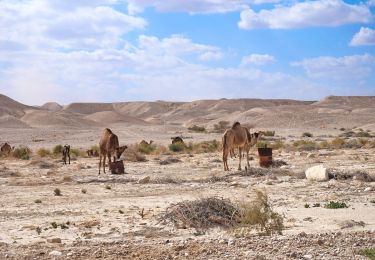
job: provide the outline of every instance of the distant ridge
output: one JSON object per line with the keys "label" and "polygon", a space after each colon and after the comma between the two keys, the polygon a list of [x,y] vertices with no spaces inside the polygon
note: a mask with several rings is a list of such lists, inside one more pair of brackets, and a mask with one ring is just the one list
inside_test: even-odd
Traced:
{"label": "distant ridge", "polygon": [[328,96],[319,101],[302,101],[286,99],[249,99],[245,98],[237,99],[201,100],[189,102],[176,102],[160,101],[148,102],[144,101],[132,102],[102,103],[73,103],[66,106],[62,106],[55,102],[48,102],[40,107],[28,106],[18,102],[4,95],[0,95],[0,128],[20,128],[31,127],[42,128],[49,127],[68,128],[109,127],[115,125],[159,125],[168,124],[176,126],[187,127],[195,124],[205,126],[208,130],[220,121],[227,121],[232,122],[237,121],[251,124],[263,128],[287,128],[330,127],[371,126],[375,126],[375,96]]}

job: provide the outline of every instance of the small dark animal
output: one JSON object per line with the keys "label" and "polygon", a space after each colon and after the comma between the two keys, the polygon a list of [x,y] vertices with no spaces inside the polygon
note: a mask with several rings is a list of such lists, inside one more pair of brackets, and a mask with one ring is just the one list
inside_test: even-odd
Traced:
{"label": "small dark animal", "polygon": [[92,157],[94,152],[94,150],[90,149],[86,151],[88,157]]}
{"label": "small dark animal", "polygon": [[[111,163],[112,163],[111,159],[113,156],[113,161],[115,161],[120,158],[122,153],[129,147],[125,146],[119,146],[118,136],[114,134],[110,129],[106,128],[105,128],[99,143],[99,173],[100,175],[101,165],[103,168],[104,174],[105,172],[105,162],[107,157],[108,157],[109,163],[109,168],[111,168]],[[102,157],[103,159],[103,165],[102,162]]]}
{"label": "small dark animal", "polygon": [[69,160],[69,165],[70,163],[70,145],[65,145],[63,148],[62,153],[63,157],[62,159],[64,164],[66,165],[67,163],[67,157]]}
{"label": "small dark animal", "polygon": [[172,141],[172,144],[179,143],[184,143],[183,139],[181,137],[177,136],[178,137],[171,137]]}
{"label": "small dark animal", "polygon": [[14,148],[12,150],[12,147],[7,143],[5,143],[1,145],[0,150],[1,154],[3,154],[7,156],[9,156],[11,152]]}

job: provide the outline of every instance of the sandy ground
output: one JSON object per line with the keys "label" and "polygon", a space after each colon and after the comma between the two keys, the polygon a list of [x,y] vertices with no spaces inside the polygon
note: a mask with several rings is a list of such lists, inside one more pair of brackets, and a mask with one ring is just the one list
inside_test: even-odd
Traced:
{"label": "sandy ground", "polygon": [[[79,158],[64,166],[59,159],[39,159],[35,157],[31,160],[0,159],[0,259],[49,259],[60,253],[62,258],[79,259],[105,258],[114,259],[366,259],[358,253],[361,248],[375,247],[375,202],[375,183],[351,179],[325,182],[312,182],[300,177],[302,172],[310,166],[321,164],[329,168],[352,170],[366,170],[370,175],[375,176],[375,149],[346,150],[314,150],[314,158],[306,153],[284,152],[275,151],[274,159],[285,160],[288,164],[284,168],[289,173],[277,175],[270,173],[262,177],[236,175],[237,159],[230,159],[231,172],[224,172],[220,153],[157,155],[147,156],[148,162],[125,162],[127,175],[98,174],[98,158]],[[282,235],[266,237],[256,235],[240,236],[235,230],[211,229],[199,234],[193,229],[178,229],[171,225],[161,222],[158,216],[164,212],[169,205],[182,201],[216,196],[226,198],[238,203],[254,199],[256,189],[264,189],[268,193],[273,209],[284,216],[285,228]],[[4,130],[0,137],[16,144],[24,143],[35,149],[39,147],[51,147],[59,143],[69,143],[76,147],[91,147],[99,138],[101,132],[96,129],[81,130],[70,136],[71,130],[21,130],[15,135],[9,130]],[[156,128],[140,131],[130,128],[117,130],[121,139],[133,144],[139,139],[152,139],[164,144],[169,142],[169,137],[181,131],[176,127],[163,132],[163,125]],[[319,203],[323,205],[332,200],[346,202],[350,207],[343,209],[327,209],[323,207],[304,208],[305,204]],[[219,139],[221,135],[189,134],[193,141]],[[159,162],[169,157],[178,158],[180,162],[164,165]],[[137,181],[147,176],[151,177],[149,183],[141,184]],[[258,167],[257,156],[253,153],[254,160],[250,162],[252,167]],[[216,182],[210,181],[213,176],[227,178]],[[53,191],[60,188],[62,196],[55,196]],[[50,223],[56,223],[56,228]]]}

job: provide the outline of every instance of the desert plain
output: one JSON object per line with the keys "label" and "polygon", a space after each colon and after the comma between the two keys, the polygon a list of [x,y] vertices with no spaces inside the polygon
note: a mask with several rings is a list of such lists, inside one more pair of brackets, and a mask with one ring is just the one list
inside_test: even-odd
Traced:
{"label": "desert plain", "polygon": [[[371,259],[368,252],[374,252],[375,236],[375,97],[328,97],[318,101],[239,99],[204,100],[191,102],[172,102],[76,103],[63,106],[56,103],[48,103],[42,106],[27,106],[5,96],[0,96],[0,143],[8,142],[13,147],[28,146],[33,152],[27,160],[5,156],[0,157],[0,259]],[[264,234],[251,225],[217,226],[196,228],[185,225],[175,225],[164,217],[170,206],[181,202],[203,200],[207,198],[221,198],[238,205],[254,200],[259,190],[267,194],[269,204],[283,219],[282,233]],[[273,160],[282,164],[269,168],[260,168],[256,146],[250,150],[250,168],[237,170],[238,158],[229,158],[230,171],[223,171],[221,144],[222,133],[217,128],[224,121],[229,126],[236,121],[249,127],[251,132],[266,131],[270,133],[258,142],[273,147]],[[106,126],[119,136],[120,143],[131,147],[123,154],[126,174],[116,175],[109,173],[98,175],[98,158],[85,155],[85,151],[98,144],[102,131]],[[70,144],[78,153],[72,156],[71,164],[63,165],[61,156],[37,153],[41,149],[52,151],[55,146]],[[320,164],[330,173],[329,180],[319,181],[306,179],[305,170]],[[182,136],[191,149],[175,152],[169,149],[171,137]],[[140,153],[137,144],[142,140],[153,140],[156,149],[149,154]],[[215,149],[193,146],[206,142],[210,144],[214,139],[218,144]],[[340,208],[325,207],[331,202],[343,203],[346,207]],[[205,131],[193,131],[192,126],[202,127]]]}

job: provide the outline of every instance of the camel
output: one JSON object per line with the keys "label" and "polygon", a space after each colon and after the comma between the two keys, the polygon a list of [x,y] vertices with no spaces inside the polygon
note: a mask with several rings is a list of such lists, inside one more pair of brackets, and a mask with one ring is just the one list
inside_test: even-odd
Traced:
{"label": "camel", "polygon": [[172,141],[172,144],[179,143],[184,143],[183,139],[181,137],[177,136],[178,137],[171,137]]}
{"label": "camel", "polygon": [[65,164],[66,166],[67,162],[67,156],[69,160],[69,165],[70,163],[70,145],[65,145],[62,150],[62,154],[63,158],[62,156],[63,164]]}
{"label": "camel", "polygon": [[[111,159],[113,156],[113,161],[115,161],[119,159],[124,151],[129,147],[125,146],[119,146],[118,136],[114,134],[109,128],[105,128],[99,143],[99,173],[100,175],[101,166],[103,166],[103,170],[105,174],[105,165],[106,157],[108,157],[109,163],[109,168],[111,167],[111,163],[112,163]],[[103,158],[103,165],[102,162],[102,156]]]}
{"label": "camel", "polygon": [[12,148],[6,141],[5,143],[1,145],[0,150],[1,154],[3,154],[7,156],[9,156],[12,150]]}
{"label": "camel", "polygon": [[[241,126],[239,122],[235,122],[232,127],[231,129],[226,130],[224,134],[222,139],[223,143],[223,154],[224,170],[228,172],[229,169],[227,161],[228,159],[228,155],[232,152],[230,151],[236,148],[240,149],[239,150],[239,163],[238,170],[241,170],[241,166],[242,152],[248,144],[249,143],[248,130],[247,128]],[[249,158],[247,153],[247,164],[249,167]]]}
{"label": "camel", "polygon": [[152,144],[153,142],[153,140],[150,140],[149,143],[147,141],[143,140],[142,140],[139,145],[142,146],[148,146]]}
{"label": "camel", "polygon": [[[248,156],[250,149],[255,145],[256,145],[259,139],[263,134],[263,132],[261,131],[250,134],[250,132],[246,127],[248,138],[249,143],[248,143],[243,151],[247,153],[247,157]],[[236,159],[236,155],[233,148],[232,150],[231,148],[230,152],[231,158],[235,157]],[[244,154],[243,155],[244,157]]]}

